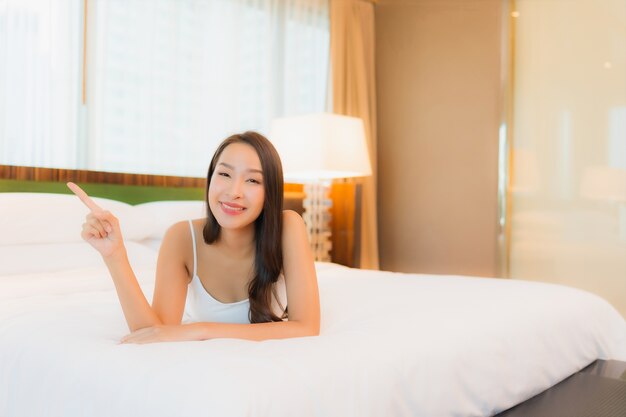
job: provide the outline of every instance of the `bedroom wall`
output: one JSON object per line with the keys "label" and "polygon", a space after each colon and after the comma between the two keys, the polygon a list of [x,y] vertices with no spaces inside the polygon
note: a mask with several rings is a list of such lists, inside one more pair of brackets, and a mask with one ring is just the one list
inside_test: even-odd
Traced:
{"label": "bedroom wall", "polygon": [[497,242],[497,192],[500,60],[501,0],[380,0],[376,6],[376,51],[378,131],[378,196],[380,253],[381,269],[410,272],[499,276]]}

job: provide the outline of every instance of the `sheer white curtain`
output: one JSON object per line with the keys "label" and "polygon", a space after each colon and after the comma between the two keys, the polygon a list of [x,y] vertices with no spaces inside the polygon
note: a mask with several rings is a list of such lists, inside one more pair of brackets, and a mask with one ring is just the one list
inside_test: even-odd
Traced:
{"label": "sheer white curtain", "polygon": [[7,164],[67,167],[72,167],[77,165],[77,129],[80,99],[81,42],[83,13],[81,0],[0,0],[0,163]]}
{"label": "sheer white curtain", "polygon": [[[88,0],[87,65],[87,100],[85,113],[80,108],[82,33],[83,20],[82,1],[0,0],[0,83],[3,102],[0,106],[0,163],[68,167],[77,166],[95,170],[204,176],[210,157],[218,143],[229,134],[251,129],[267,133],[272,117],[324,111],[326,107],[329,37],[327,0]],[[31,58],[21,58],[21,54],[32,54],[33,35],[47,41],[53,57],[47,65],[34,64],[29,67],[40,73],[38,77],[22,71]],[[25,4],[35,4],[42,10],[32,28],[17,30],[22,10],[31,11]],[[47,18],[56,31],[40,34]],[[63,13],[72,17],[63,22],[54,21]],[[26,100],[30,94],[37,94],[37,103]],[[32,158],[35,147],[42,158]],[[49,83],[42,89],[40,78]],[[57,154],[68,155],[66,159],[58,158]],[[42,52],[38,59],[49,57]],[[10,106],[15,100],[19,107]]]}
{"label": "sheer white curtain", "polygon": [[134,0],[95,2],[96,30],[97,35],[91,69],[88,105],[92,110],[89,121],[89,166],[99,170],[203,176],[214,149],[221,140],[232,133],[250,129],[267,133],[271,119],[283,115],[321,111],[325,108],[329,41],[327,4],[325,0],[261,1]]}

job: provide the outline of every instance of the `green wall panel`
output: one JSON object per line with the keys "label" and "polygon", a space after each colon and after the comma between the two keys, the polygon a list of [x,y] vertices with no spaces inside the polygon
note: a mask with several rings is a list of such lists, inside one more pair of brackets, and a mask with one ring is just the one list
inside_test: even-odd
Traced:
{"label": "green wall panel", "polygon": [[[94,184],[86,183],[84,184],[79,182],[78,185],[85,190],[86,193],[94,197],[107,198],[125,202],[129,204],[138,204],[151,201],[174,200],[203,200],[205,192],[204,188],[192,188],[153,186],[141,186],[109,184]],[[3,178],[0,182],[0,192],[33,192],[67,194],[71,194],[65,183],[15,180],[5,180]]]}

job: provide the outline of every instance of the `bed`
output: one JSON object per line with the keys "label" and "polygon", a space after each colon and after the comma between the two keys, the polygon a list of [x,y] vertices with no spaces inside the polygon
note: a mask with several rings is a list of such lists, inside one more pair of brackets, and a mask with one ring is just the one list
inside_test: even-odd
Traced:
{"label": "bed", "polygon": [[[490,416],[523,402],[600,359],[626,360],[626,322],[605,300],[581,290],[536,282],[362,270],[333,263],[316,263],[322,315],[321,335],[313,337],[257,342],[230,339],[141,345],[123,345],[118,342],[128,331],[110,278],[98,255],[78,235],[85,209],[76,198],[48,193],[9,193],[0,194],[0,416],[222,416]],[[122,224],[131,262],[147,297],[151,300],[158,243],[170,221],[200,216],[204,208],[199,201],[155,202],[132,205],[111,199],[100,199],[97,203],[115,212]]]}

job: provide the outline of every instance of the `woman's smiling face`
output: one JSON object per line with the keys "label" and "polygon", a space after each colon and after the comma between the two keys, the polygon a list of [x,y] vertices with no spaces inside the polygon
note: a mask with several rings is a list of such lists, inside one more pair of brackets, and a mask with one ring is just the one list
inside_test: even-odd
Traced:
{"label": "woman's smiling face", "polygon": [[258,217],[263,209],[265,193],[263,181],[263,174],[260,160],[254,148],[246,143],[232,143],[223,150],[218,160],[209,185],[208,201],[210,209],[221,227],[228,229],[237,229],[251,226]]}

